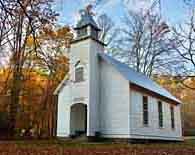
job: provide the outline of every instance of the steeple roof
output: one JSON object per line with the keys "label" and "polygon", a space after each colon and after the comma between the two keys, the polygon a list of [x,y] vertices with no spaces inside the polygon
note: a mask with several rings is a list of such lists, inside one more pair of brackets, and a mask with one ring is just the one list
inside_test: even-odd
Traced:
{"label": "steeple roof", "polygon": [[83,9],[79,11],[80,15],[80,19],[77,23],[75,29],[79,29],[89,25],[93,26],[96,30],[101,30],[99,29],[97,24],[93,18],[93,13],[91,12],[91,8],[88,8],[91,6],[89,6],[85,9]]}

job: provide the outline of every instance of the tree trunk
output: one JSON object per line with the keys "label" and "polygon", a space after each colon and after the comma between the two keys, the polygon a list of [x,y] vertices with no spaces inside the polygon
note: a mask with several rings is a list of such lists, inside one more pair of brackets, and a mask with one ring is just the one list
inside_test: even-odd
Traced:
{"label": "tree trunk", "polygon": [[13,74],[13,81],[11,93],[11,97],[10,110],[9,109],[10,115],[10,134],[12,134],[13,136],[16,125],[16,121],[17,113],[19,106],[20,94],[21,86],[21,82],[20,80],[21,76],[19,71],[18,73],[18,69],[16,69]]}
{"label": "tree trunk", "polygon": [[14,53],[13,56],[13,65],[12,63],[13,69],[13,78],[11,90],[11,95],[10,112],[10,121],[9,119],[10,127],[10,134],[13,136],[16,125],[16,118],[19,105],[20,96],[22,80],[22,63],[23,57],[22,59],[23,54],[22,43],[22,34],[23,18],[21,15],[18,20],[17,29],[16,27],[15,33],[16,39],[14,43],[14,47],[13,49]]}

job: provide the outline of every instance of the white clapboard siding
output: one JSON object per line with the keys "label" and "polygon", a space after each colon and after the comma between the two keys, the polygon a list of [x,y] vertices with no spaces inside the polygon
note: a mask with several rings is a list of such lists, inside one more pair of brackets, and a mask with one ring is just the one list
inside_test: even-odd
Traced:
{"label": "white clapboard siding", "polygon": [[158,106],[158,102],[159,100],[153,97],[149,96],[148,97],[148,101],[149,121],[149,125],[144,127],[143,122],[143,111],[142,98],[144,94],[141,93],[133,90],[131,90],[130,93],[130,121],[131,131],[130,129],[131,138],[139,138],[156,139],[177,140],[182,140],[181,122],[180,115],[180,105],[176,105],[174,106],[175,116],[175,129],[171,129],[171,119],[170,104],[167,103],[162,101],[163,107],[163,128],[159,127]]}
{"label": "white clapboard siding", "polygon": [[58,96],[58,102],[57,119],[57,136],[60,137],[68,137],[70,132],[70,128],[69,124],[70,118],[70,91],[69,86],[65,86],[61,91]]}
{"label": "white clapboard siding", "polygon": [[129,138],[129,132],[130,128],[129,123],[129,117],[128,117],[130,112],[129,103],[129,83],[112,65],[108,64],[104,61],[101,61],[100,67],[101,69],[100,81],[101,80],[100,86],[101,98],[100,109],[101,131],[102,136],[106,137],[117,138]]}

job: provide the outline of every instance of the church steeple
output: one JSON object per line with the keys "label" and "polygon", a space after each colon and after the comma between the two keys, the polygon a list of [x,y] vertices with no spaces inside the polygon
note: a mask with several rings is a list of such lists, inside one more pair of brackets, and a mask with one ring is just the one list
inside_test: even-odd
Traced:
{"label": "church steeple", "polygon": [[86,37],[91,37],[93,39],[98,40],[98,34],[100,30],[98,27],[98,26],[95,21],[94,22],[93,15],[94,15],[91,10],[93,6],[89,5],[84,9],[79,11],[80,15],[80,19],[77,23],[75,28],[74,29],[76,32],[76,40],[82,39]]}

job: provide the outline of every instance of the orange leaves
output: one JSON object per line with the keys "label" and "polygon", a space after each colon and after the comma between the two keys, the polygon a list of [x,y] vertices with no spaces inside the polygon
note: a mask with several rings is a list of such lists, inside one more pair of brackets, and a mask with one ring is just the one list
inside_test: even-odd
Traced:
{"label": "orange leaves", "polygon": [[29,47],[32,47],[33,46],[35,42],[33,36],[29,36],[27,39],[26,45]]}
{"label": "orange leaves", "polygon": [[184,84],[188,86],[193,89],[195,89],[195,77],[192,77],[188,78],[188,79],[184,81]]}
{"label": "orange leaves", "polygon": [[[54,78],[55,78],[55,81],[59,81],[58,82],[62,80],[67,72],[68,72],[69,68],[69,63],[67,57],[63,56],[57,58],[55,63],[56,65],[55,70],[56,70]],[[56,88],[59,83],[55,83],[57,84],[56,86]]]}
{"label": "orange leaves", "polygon": [[42,34],[39,36],[42,38],[56,38],[56,35],[55,30],[54,32],[51,26],[46,26],[48,27],[44,27],[42,31]]}
{"label": "orange leaves", "polygon": [[[178,78],[180,77],[164,76],[163,75],[161,76],[155,77],[155,80],[162,86],[169,90],[172,94],[176,96],[180,99],[181,99],[183,103],[193,103],[193,101],[195,105],[195,97],[194,92],[195,94],[194,90],[190,89],[186,87],[180,82],[183,80]],[[186,80],[183,83],[190,86],[195,88],[195,78],[190,78]]]}
{"label": "orange leaves", "polygon": [[4,68],[6,69],[1,69],[0,72],[0,96],[2,94],[6,94],[7,93],[11,83],[10,82],[12,78],[12,74],[13,76],[12,71],[10,68]]}
{"label": "orange leaves", "polygon": [[9,75],[10,77],[11,69],[10,68],[6,68],[4,69],[0,69],[0,81],[6,82],[4,81],[6,80]]}
{"label": "orange leaves", "polygon": [[59,29],[56,31],[57,38],[64,39],[68,38],[67,37],[68,34],[68,37],[72,38],[71,37],[73,38],[73,34],[71,33],[70,32],[70,28],[68,27],[63,27]]}
{"label": "orange leaves", "polygon": [[70,33],[70,28],[65,26],[66,27],[58,28],[57,30],[52,27],[53,26],[48,25],[46,26],[42,29],[42,34],[41,32],[40,38],[45,39],[55,39],[63,41],[66,40],[67,36],[67,35],[71,37],[73,37],[73,35],[74,34]]}

